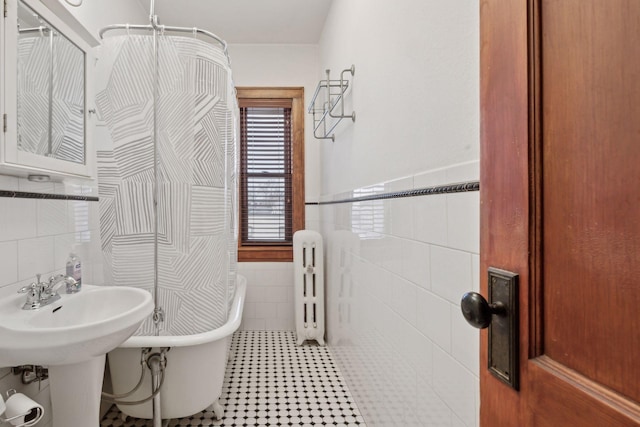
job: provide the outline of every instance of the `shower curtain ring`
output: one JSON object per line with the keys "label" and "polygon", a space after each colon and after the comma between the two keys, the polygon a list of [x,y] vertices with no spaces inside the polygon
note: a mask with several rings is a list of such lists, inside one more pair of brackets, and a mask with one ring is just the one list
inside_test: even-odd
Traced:
{"label": "shower curtain ring", "polygon": [[193,37],[196,38],[197,38],[197,29],[198,31],[197,27],[193,27]]}
{"label": "shower curtain ring", "polygon": [[125,26],[127,33],[128,36],[130,36],[130,26],[128,22]]}

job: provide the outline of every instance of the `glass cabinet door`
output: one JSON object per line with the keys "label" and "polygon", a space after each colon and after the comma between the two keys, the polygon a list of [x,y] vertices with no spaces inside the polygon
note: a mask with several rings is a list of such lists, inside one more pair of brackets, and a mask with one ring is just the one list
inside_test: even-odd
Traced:
{"label": "glass cabinet door", "polygon": [[90,144],[87,107],[90,46],[72,32],[69,27],[38,0],[7,0],[9,17],[4,21],[4,82],[5,129],[0,166],[0,172],[20,175],[38,174],[51,175],[53,179],[66,176],[89,177],[93,174],[88,148]]}

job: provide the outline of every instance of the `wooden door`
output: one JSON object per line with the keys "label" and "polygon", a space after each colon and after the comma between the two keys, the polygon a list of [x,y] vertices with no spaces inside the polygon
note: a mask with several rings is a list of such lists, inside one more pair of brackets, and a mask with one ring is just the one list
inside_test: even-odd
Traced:
{"label": "wooden door", "polygon": [[481,427],[560,426],[640,426],[640,0],[481,0],[481,291],[487,295],[487,268],[492,266],[520,274],[520,391],[514,391],[493,377],[487,370],[487,331],[481,333]]}

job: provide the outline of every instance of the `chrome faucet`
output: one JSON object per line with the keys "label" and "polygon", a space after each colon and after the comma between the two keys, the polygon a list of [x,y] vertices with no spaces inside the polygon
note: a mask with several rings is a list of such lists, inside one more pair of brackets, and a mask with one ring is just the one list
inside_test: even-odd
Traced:
{"label": "chrome faucet", "polygon": [[[77,282],[72,277],[63,275],[51,276],[48,282],[40,282],[41,275],[37,273],[37,278],[35,282],[18,290],[18,293],[27,293],[26,301],[21,309],[28,310],[33,310],[50,304],[60,299],[60,295],[56,292],[63,282],[67,285],[67,289],[77,289]],[[72,290],[71,292],[76,292]]]}

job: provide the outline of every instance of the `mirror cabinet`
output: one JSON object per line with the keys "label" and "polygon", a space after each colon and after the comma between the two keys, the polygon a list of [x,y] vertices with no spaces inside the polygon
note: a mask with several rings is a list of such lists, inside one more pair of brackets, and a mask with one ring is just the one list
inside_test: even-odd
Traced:
{"label": "mirror cabinet", "polygon": [[89,68],[94,65],[91,46],[74,32],[71,27],[55,14],[39,0],[5,0],[6,17],[3,21],[2,65],[2,106],[3,128],[0,152],[0,173],[33,178],[60,180],[66,177],[91,178],[94,174],[90,124],[92,107],[87,106],[92,98]]}

